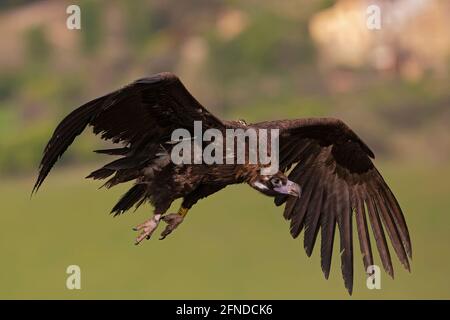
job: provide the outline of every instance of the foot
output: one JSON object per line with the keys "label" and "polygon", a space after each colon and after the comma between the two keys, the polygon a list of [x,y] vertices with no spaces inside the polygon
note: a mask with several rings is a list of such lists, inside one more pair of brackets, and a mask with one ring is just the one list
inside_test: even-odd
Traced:
{"label": "foot", "polygon": [[135,245],[138,245],[142,240],[146,239],[148,240],[156,229],[159,223],[161,215],[155,215],[150,219],[132,229],[135,231],[139,231],[142,230],[142,231],[136,239],[135,241]]}
{"label": "foot", "polygon": [[161,234],[160,240],[164,239],[183,222],[184,218],[183,216],[177,213],[171,213],[173,214],[169,214],[162,217],[162,220],[167,223],[167,225],[163,232]]}

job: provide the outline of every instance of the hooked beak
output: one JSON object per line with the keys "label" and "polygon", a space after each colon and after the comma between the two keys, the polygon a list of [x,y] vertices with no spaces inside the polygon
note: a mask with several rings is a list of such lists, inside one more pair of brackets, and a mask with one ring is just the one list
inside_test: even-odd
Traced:
{"label": "hooked beak", "polygon": [[285,194],[290,195],[297,197],[300,197],[301,193],[301,189],[299,185],[296,183],[292,181],[288,180],[287,184],[280,187],[274,188],[273,190],[281,194]]}

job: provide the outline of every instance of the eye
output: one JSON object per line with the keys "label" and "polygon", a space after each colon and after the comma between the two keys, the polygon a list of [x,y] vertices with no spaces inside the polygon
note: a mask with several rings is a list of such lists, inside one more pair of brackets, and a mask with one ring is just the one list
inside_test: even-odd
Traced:
{"label": "eye", "polygon": [[272,178],[271,181],[272,185],[276,187],[281,186],[282,183],[280,179],[278,178]]}

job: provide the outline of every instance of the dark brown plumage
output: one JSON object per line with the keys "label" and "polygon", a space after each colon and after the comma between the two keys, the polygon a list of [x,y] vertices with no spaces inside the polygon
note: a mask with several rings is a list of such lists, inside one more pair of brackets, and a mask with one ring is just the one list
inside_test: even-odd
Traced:
{"label": "dark brown plumage", "polygon": [[[166,237],[181,223],[186,213],[197,201],[218,191],[230,184],[246,182],[257,190],[269,196],[274,196],[276,206],[285,204],[284,217],[290,221],[290,233],[296,239],[304,228],[304,246],[308,257],[312,254],[319,231],[321,235],[321,263],[325,278],[329,277],[336,225],[339,233],[342,269],[346,288],[351,293],[353,285],[353,252],[352,225],[354,216],[365,269],[374,263],[369,234],[370,225],[384,268],[389,275],[393,276],[393,268],[384,231],[388,234],[395,252],[405,268],[409,270],[409,260],[412,254],[408,230],[400,207],[393,194],[372,162],[374,155],[367,145],[342,121],[328,118],[272,121],[247,125],[243,122],[222,121],[207,111],[186,89],[177,77],[169,73],[161,73],[137,81],[121,89],[91,101],[73,111],[59,124],[45,149],[38,176],[33,192],[37,191],[55,163],[77,136],[89,125],[96,134],[119,145],[117,149],[97,150],[96,152],[120,157],[87,176],[94,179],[108,179],[104,185],[108,188],[123,182],[134,180],[135,184],[112,209],[115,216],[148,201],[155,207],[154,217],[136,228],[143,231],[136,242],[150,237],[161,219],[168,224],[162,235]],[[169,156],[174,144],[171,140],[171,131],[182,127],[193,134],[193,121],[202,121],[203,129],[214,128],[222,132],[229,128],[280,129],[279,143],[280,171],[272,176],[261,176],[261,165],[239,164],[207,164],[177,165],[172,162]],[[180,215],[165,214],[173,201],[178,198],[184,198]],[[298,186],[303,190],[300,198]]]}

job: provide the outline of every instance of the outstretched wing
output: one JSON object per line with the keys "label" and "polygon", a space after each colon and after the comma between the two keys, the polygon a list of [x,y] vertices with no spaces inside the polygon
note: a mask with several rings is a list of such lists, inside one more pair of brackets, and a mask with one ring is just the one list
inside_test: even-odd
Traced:
{"label": "outstretched wing", "polygon": [[365,143],[347,126],[340,120],[326,118],[271,122],[267,122],[264,127],[280,127],[280,170],[286,172],[293,166],[289,174],[289,179],[298,183],[302,188],[302,194],[300,198],[280,196],[274,200],[277,205],[285,204],[284,217],[290,221],[290,232],[295,239],[304,228],[304,245],[307,255],[311,255],[319,230],[321,231],[321,263],[325,278],[329,276],[336,223],[339,229],[342,272],[346,288],[351,294],[353,283],[353,251],[352,226],[354,214],[365,269],[374,264],[367,221],[369,221],[384,268],[393,278],[393,268],[384,230],[387,232],[396,253],[404,267],[409,270],[409,259],[412,253],[409,233],[400,207],[389,187],[371,161],[375,156]]}
{"label": "outstretched wing", "polygon": [[75,110],[62,120],[55,130],[44,151],[37,180],[32,191],[37,191],[55,163],[79,134],[89,125],[93,127],[93,133],[101,135],[102,139],[111,140],[115,143],[123,142],[127,148],[107,150],[102,152],[112,154],[124,154],[138,147],[148,149],[149,145],[158,145],[169,140],[173,129],[182,128],[193,131],[194,121],[202,121],[203,128],[223,128],[223,123],[204,108],[188,91],[177,77],[170,73],[159,73],[147,78],[140,79],[123,88],[88,102]]}

